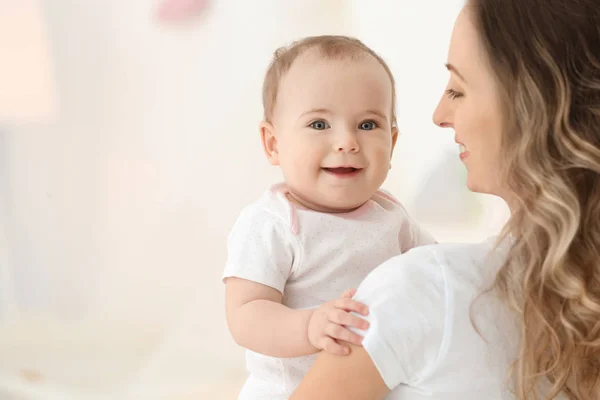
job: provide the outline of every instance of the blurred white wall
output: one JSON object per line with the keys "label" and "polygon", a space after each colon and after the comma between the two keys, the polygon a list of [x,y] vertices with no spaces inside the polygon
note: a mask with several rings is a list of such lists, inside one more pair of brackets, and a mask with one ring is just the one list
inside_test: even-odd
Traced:
{"label": "blurred white wall", "polygon": [[43,2],[60,100],[60,113],[54,123],[11,125],[0,133],[1,195],[6,201],[4,227],[9,243],[10,260],[16,273],[18,304],[26,314],[60,319],[58,324],[91,324],[96,340],[142,335],[148,344],[132,365],[143,366],[147,382],[167,377],[197,379],[231,379],[238,386],[244,370],[243,353],[228,336],[223,311],[223,289],[220,278],[226,255],[226,236],[240,209],[281,176],[267,164],[260,147],[257,125],[261,117],[260,95],[263,73],[275,48],[301,36],[323,33],[355,34],[389,61],[398,83],[400,139],[387,185],[439,240],[479,240],[498,230],[506,214],[500,202],[466,192],[452,131],[435,128],[430,119],[448,78],[444,65],[452,24],[463,0],[385,1],[341,1],[215,0],[206,16],[180,25],[160,25],[153,16],[156,1],[48,1]]}

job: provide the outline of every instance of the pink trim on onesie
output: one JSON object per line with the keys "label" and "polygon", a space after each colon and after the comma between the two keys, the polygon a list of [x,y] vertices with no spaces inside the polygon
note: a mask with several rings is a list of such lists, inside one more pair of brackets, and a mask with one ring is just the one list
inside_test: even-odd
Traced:
{"label": "pink trim on onesie", "polygon": [[290,217],[290,228],[293,234],[297,236],[299,232],[299,228],[298,217],[295,207],[297,206],[302,207],[293,203],[285,196],[289,191],[284,183],[274,185],[272,189],[288,208],[288,210]]}
{"label": "pink trim on onesie", "polygon": [[[287,205],[290,218],[290,229],[294,235],[298,235],[299,231],[299,226],[298,215],[296,209],[311,211],[311,210],[301,205],[291,201],[286,196],[289,191],[284,182],[273,186],[272,189],[279,198]],[[345,213],[340,213],[339,215],[345,218],[353,219],[354,218],[358,218],[366,213],[370,205],[371,200],[370,199],[355,210]],[[386,199],[396,204],[400,205],[397,199],[381,190],[377,190],[377,194]]]}
{"label": "pink trim on onesie", "polygon": [[377,194],[386,199],[394,203],[394,204],[401,205],[399,201],[395,198],[386,192],[382,190],[378,190],[377,193]]}

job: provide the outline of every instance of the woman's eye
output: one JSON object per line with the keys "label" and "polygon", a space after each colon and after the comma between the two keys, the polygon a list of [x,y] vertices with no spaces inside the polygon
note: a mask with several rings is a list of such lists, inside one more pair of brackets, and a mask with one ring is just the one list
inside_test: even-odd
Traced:
{"label": "woman's eye", "polygon": [[376,128],[377,126],[377,124],[373,121],[365,121],[360,124],[360,129],[363,130],[372,130]]}
{"label": "woman's eye", "polygon": [[316,130],[324,130],[329,128],[330,127],[327,123],[327,122],[320,120],[318,120],[313,122],[308,126]]}
{"label": "woman's eye", "polygon": [[463,94],[452,89],[448,89],[447,91],[446,89],[446,93],[449,98],[453,100],[457,98],[459,98],[463,96]]}

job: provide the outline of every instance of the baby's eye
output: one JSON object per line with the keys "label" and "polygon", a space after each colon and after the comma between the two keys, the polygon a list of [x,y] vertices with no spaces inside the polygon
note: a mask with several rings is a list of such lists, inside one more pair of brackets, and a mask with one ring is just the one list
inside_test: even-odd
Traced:
{"label": "baby's eye", "polygon": [[309,126],[314,129],[317,130],[324,130],[330,128],[330,126],[325,121],[321,120],[316,120],[318,121],[313,121]]}
{"label": "baby's eye", "polygon": [[370,121],[365,121],[360,124],[360,129],[363,130],[372,130],[376,128],[377,126],[377,125],[374,121],[368,120]]}

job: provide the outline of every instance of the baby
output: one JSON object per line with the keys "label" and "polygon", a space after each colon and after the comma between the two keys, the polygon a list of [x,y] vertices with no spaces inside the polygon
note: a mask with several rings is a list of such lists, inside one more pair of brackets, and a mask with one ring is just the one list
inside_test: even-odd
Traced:
{"label": "baby", "polygon": [[269,162],[281,168],[285,182],[272,187],[257,201],[243,209],[228,238],[228,259],[223,278],[226,284],[226,311],[229,328],[236,342],[247,349],[247,365],[250,375],[238,399],[288,399],[314,361],[314,355],[322,349],[342,356],[350,350],[343,343],[361,344],[361,337],[346,328],[368,329],[368,323],[356,315],[369,313],[365,306],[352,300],[353,290],[371,271],[384,261],[416,246],[435,243],[431,237],[417,227],[397,200],[379,188],[387,177],[398,132],[396,127],[394,79],[387,65],[379,56],[357,39],[340,36],[320,36],[307,38],[277,51],[265,77],[263,92],[264,118],[260,128],[263,147]]}

